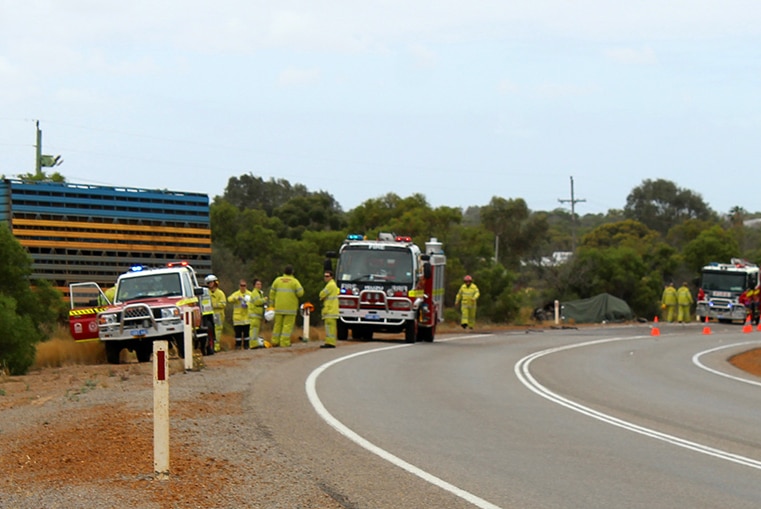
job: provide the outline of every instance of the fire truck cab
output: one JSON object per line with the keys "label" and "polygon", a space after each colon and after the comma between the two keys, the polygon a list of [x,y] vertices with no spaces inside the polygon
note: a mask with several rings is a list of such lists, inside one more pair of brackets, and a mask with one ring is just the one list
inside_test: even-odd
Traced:
{"label": "fire truck cab", "polygon": [[729,264],[712,262],[702,268],[701,273],[700,291],[698,297],[696,307],[696,315],[699,321],[707,318],[716,319],[722,322],[745,321],[748,310],[742,301],[741,297],[747,290],[756,288],[759,284],[759,266],[738,258],[733,258]]}
{"label": "fire truck cab", "polygon": [[[337,257],[335,279],[340,291],[339,298],[339,318],[337,324],[337,335],[340,340],[347,340],[349,331],[354,339],[372,339],[375,333],[404,333],[405,341],[410,343],[420,340],[430,342],[434,340],[437,323],[443,320],[444,276],[446,260],[441,243],[432,237],[422,251],[409,237],[381,232],[376,240],[366,240],[362,235],[354,234],[347,237],[337,253],[328,253],[329,258]],[[326,260],[326,267],[332,263]]]}

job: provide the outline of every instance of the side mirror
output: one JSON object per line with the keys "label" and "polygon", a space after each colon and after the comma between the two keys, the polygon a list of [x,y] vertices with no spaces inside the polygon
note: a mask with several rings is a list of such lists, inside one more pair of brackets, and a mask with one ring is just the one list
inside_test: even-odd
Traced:
{"label": "side mirror", "polygon": [[426,262],[423,266],[423,275],[425,279],[430,279],[432,275],[432,271],[430,263]]}

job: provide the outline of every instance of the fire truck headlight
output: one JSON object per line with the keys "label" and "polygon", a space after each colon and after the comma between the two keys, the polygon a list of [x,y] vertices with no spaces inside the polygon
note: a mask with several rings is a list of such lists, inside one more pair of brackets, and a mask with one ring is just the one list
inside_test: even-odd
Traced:
{"label": "fire truck headlight", "polygon": [[116,314],[101,314],[98,319],[99,325],[112,325],[117,323],[117,318]]}
{"label": "fire truck headlight", "polygon": [[178,307],[170,307],[166,308],[162,308],[161,311],[161,317],[162,319],[173,318],[179,318],[180,314],[180,311]]}

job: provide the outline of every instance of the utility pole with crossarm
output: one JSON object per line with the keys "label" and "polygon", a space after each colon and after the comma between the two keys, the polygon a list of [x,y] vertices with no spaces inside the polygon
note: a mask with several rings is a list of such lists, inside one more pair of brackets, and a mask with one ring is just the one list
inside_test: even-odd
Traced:
{"label": "utility pole with crossarm", "polygon": [[557,199],[561,203],[571,203],[571,222],[572,244],[572,252],[576,253],[575,252],[576,247],[575,226],[576,219],[575,208],[575,204],[581,202],[586,202],[586,199],[576,199],[574,193],[574,185],[573,176],[570,177],[571,194],[571,199]]}

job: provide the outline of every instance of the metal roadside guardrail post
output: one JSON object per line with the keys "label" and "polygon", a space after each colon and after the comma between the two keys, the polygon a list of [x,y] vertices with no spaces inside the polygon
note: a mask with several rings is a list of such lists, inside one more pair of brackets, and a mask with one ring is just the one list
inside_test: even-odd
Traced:
{"label": "metal roadside guardrail post", "polygon": [[169,476],[169,391],[168,378],[169,374],[168,365],[168,342],[164,340],[155,340],[153,345],[154,415],[154,479],[159,480],[167,480]]}

